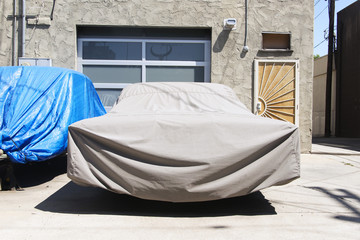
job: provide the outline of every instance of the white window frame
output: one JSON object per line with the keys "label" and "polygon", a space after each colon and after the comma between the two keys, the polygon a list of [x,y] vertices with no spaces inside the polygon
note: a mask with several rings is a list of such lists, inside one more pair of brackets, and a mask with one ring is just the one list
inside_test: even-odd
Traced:
{"label": "white window frame", "polygon": [[[210,59],[211,45],[210,40],[184,40],[162,39],[145,39],[110,38],[78,38],[78,57],[77,55],[78,66],[77,70],[83,73],[83,65],[96,65],[119,66],[141,66],[142,72],[141,82],[146,82],[146,66],[175,66],[177,67],[188,66],[192,67],[197,66],[204,67],[204,82],[210,82]],[[100,42],[133,42],[142,43],[142,60],[112,60],[90,59],[83,59],[83,42],[89,42],[87,41]],[[157,43],[200,43],[204,44],[204,61],[168,61],[146,60],[146,43],[150,42]],[[95,88],[100,89],[121,89],[133,83],[94,83]]]}

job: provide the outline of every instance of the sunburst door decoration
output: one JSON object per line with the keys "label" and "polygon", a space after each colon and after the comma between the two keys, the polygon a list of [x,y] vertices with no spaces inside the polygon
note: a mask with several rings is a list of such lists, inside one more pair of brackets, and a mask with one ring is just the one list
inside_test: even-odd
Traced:
{"label": "sunburst door decoration", "polygon": [[256,114],[264,117],[286,121],[297,124],[298,101],[297,97],[298,69],[298,61],[271,61],[255,60],[255,99],[256,99],[254,107]]}

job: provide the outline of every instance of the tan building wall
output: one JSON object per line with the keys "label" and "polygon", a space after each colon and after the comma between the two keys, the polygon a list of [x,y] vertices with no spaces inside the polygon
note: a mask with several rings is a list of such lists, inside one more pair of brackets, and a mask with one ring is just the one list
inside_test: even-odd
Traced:
{"label": "tan building wall", "polygon": [[[245,0],[240,1],[230,0],[89,0],[56,0],[52,20],[50,20],[53,4],[53,0],[26,0],[26,15],[38,17],[34,19],[28,18],[26,25],[25,50],[25,57],[51,58],[54,66],[77,69],[77,25],[87,25],[155,27],[189,27],[194,28],[203,27],[211,29],[212,50],[211,55],[211,82],[222,83],[233,88],[241,100],[251,109],[253,104],[254,58],[285,59],[299,59],[300,71],[299,108],[300,116],[299,125],[301,132],[301,147],[303,152],[311,151],[313,56],[313,2],[305,0],[295,1],[269,0],[254,0],[248,1],[248,25],[247,44],[250,50],[246,54],[242,53],[244,44],[245,14]],[[1,1],[0,8],[3,16],[0,21],[0,65],[12,65],[12,23],[11,18],[5,18],[13,14],[13,8],[12,1]],[[262,31],[291,32],[291,46],[292,52],[262,52]],[[223,22],[224,18],[237,18],[237,29],[230,32],[223,31]]]}
{"label": "tan building wall", "polygon": [[[312,132],[313,137],[321,137],[325,135],[325,117],[326,95],[326,90],[327,68],[328,57],[326,54],[325,56],[318,58],[314,60],[314,70],[313,93],[313,114],[312,118],[313,130],[313,134]],[[333,62],[332,81],[332,89],[331,112],[331,128],[330,126],[331,135],[335,135],[335,120],[336,114],[335,110],[336,102],[336,76],[335,65]]]}

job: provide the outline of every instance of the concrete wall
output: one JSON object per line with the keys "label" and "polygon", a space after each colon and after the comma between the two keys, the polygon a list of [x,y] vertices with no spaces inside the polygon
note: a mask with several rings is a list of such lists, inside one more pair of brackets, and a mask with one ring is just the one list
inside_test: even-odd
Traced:
{"label": "concrete wall", "polygon": [[[314,60],[314,70],[313,93],[313,114],[312,119],[313,131],[312,133],[313,137],[321,137],[325,135],[325,117],[326,95],[326,89],[327,67],[327,62],[328,58],[326,54],[326,56],[321,57]],[[331,135],[335,135],[335,120],[336,114],[335,110],[336,102],[336,76],[335,65],[333,62],[332,83],[331,120],[331,128],[330,126]]]}
{"label": "concrete wall", "polygon": [[[275,0],[251,0],[248,4],[248,40],[249,52],[243,53],[245,21],[245,0],[139,0],[57,0],[54,8],[53,21],[49,18],[52,8],[53,0],[26,0],[26,6],[27,14],[38,16],[38,21],[36,26],[36,19],[28,19],[26,27],[26,57],[34,57],[51,58],[54,66],[76,69],[76,25],[138,26],[145,27],[151,26],[162,27],[207,27],[212,29],[211,81],[225,84],[233,88],[241,99],[251,110],[253,98],[253,63],[255,58],[300,59],[300,115],[301,147],[303,152],[308,152],[311,148],[312,83],[313,77],[313,2],[306,0],[293,1]],[[291,32],[291,47],[293,52],[279,52],[265,53],[260,51],[262,44],[262,31]],[[1,65],[11,65],[12,22],[2,17],[0,24],[0,45]],[[223,18],[236,18],[238,22],[236,30],[229,32],[223,31]],[[1,2],[0,9],[5,17],[12,14],[12,1]]]}

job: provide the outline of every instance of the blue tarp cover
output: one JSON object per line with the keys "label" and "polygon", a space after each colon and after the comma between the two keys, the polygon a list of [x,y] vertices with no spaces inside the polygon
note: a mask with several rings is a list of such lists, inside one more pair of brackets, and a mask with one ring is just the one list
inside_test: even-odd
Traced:
{"label": "blue tarp cover", "polygon": [[67,145],[68,126],[77,121],[87,118],[95,117],[105,114],[105,110],[98,96],[90,79],[81,73],[68,69],[52,67],[38,67],[22,66],[20,67],[0,67],[0,148],[6,153],[13,162],[21,163],[25,163],[33,161],[44,161],[65,152]]}

